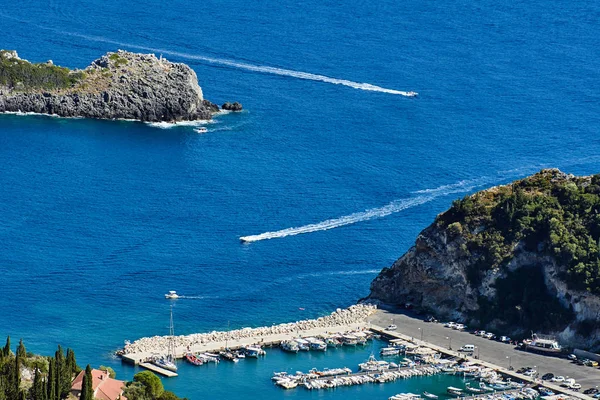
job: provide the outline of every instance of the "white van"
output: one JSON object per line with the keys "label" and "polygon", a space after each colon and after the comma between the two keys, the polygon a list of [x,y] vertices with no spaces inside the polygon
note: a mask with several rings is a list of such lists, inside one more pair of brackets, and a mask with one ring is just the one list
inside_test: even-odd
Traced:
{"label": "white van", "polygon": [[470,353],[474,352],[475,348],[475,346],[471,344],[465,344],[467,345],[463,345],[459,350],[459,351],[464,352],[470,352]]}

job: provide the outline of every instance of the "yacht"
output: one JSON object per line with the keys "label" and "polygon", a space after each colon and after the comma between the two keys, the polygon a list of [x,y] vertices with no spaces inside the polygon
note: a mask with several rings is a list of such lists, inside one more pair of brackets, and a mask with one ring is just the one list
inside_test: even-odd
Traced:
{"label": "yacht", "polygon": [[170,323],[168,343],[168,350],[166,355],[161,357],[156,357],[152,360],[152,364],[164,369],[175,372],[177,371],[177,367],[175,363],[175,345],[173,340],[174,338],[173,312],[173,307],[171,304],[170,315]]}
{"label": "yacht", "polygon": [[177,291],[169,291],[169,293],[167,294],[165,294],[165,298],[168,299],[178,299],[180,296],[175,292]]}
{"label": "yacht", "polygon": [[165,357],[156,358],[152,360],[152,364],[153,364],[163,369],[175,372],[177,371],[177,367],[176,365],[171,359],[167,358],[169,356]]}
{"label": "yacht", "polygon": [[329,337],[325,339],[327,345],[331,347],[338,347],[341,343],[339,340],[333,337]]}
{"label": "yacht", "polygon": [[358,338],[356,336],[349,334],[347,334],[342,336],[342,341],[344,345],[351,346],[356,346],[358,342]]}
{"label": "yacht", "polygon": [[248,357],[257,358],[261,355],[264,355],[264,351],[260,346],[252,345],[253,346],[248,346],[245,348],[245,352]]}

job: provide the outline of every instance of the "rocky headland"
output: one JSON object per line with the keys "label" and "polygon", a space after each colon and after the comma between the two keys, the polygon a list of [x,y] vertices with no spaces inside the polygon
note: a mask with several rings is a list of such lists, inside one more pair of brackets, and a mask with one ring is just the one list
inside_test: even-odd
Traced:
{"label": "rocky headland", "polygon": [[[84,70],[71,70],[53,65],[52,61],[36,64],[20,59],[15,51],[0,50],[0,112],[29,112],[56,115],[64,117],[81,117],[103,119],[129,119],[152,122],[168,122],[209,120],[220,108],[204,98],[195,72],[185,64],[170,62],[153,54],[141,54],[124,51],[109,52],[93,62]],[[240,111],[243,107],[238,103],[226,103],[229,111]]]}
{"label": "rocky headland", "polygon": [[411,303],[422,310],[438,316],[467,323],[470,327],[496,330],[514,335],[529,336],[532,332],[557,334],[564,343],[595,349],[600,348],[600,192],[600,175],[576,177],[554,169],[549,169],[510,184],[491,188],[455,201],[450,209],[436,217],[435,222],[420,233],[413,247],[389,268],[384,268],[372,283],[368,300],[393,305]]}

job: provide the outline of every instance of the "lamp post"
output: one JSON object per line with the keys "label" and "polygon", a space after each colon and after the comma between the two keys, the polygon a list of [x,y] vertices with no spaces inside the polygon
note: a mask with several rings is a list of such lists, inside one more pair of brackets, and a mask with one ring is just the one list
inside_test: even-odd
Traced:
{"label": "lamp post", "polygon": [[449,342],[448,349],[451,350],[452,350],[451,341],[452,338],[450,337],[446,337],[446,338]]}
{"label": "lamp post", "polygon": [[418,329],[420,332],[420,338],[422,342],[423,340],[423,331],[425,331],[421,328],[418,328]]}
{"label": "lamp post", "polygon": [[479,347],[476,346],[475,348],[477,351],[476,359],[480,359],[479,354]]}
{"label": "lamp post", "polygon": [[512,369],[511,360],[512,357],[510,356],[506,356],[506,357],[509,361],[509,370],[510,370]]}

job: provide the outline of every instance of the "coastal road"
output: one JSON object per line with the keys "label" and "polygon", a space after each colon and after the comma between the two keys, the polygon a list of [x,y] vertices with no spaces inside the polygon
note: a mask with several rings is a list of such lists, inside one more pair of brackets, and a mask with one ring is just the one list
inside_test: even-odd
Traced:
{"label": "coastal road", "polygon": [[[477,347],[473,354],[483,360],[504,368],[511,366],[516,370],[522,367],[534,367],[539,373],[539,377],[549,372],[567,377],[573,378],[583,386],[581,391],[593,387],[600,386],[600,369],[591,367],[577,365],[566,359],[541,355],[518,350],[512,345],[486,339],[468,333],[445,328],[442,323],[428,323],[402,310],[396,311],[380,310],[368,318],[370,322],[379,326],[386,327],[392,323],[398,326],[397,332],[446,348],[450,346],[454,351],[466,344],[471,344]],[[503,332],[495,332],[500,336]]]}

